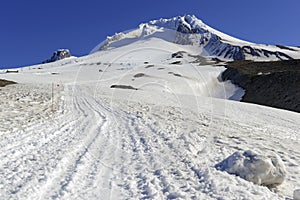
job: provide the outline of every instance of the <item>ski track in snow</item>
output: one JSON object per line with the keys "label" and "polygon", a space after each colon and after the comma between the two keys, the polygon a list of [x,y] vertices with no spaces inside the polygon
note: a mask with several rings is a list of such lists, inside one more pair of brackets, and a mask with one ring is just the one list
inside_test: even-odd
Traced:
{"label": "ski track in snow", "polygon": [[[215,122],[209,120],[210,116],[200,115],[192,111],[185,111],[188,116],[183,115],[181,108],[169,106],[165,107],[117,100],[111,103],[108,98],[95,98],[89,86],[68,86],[67,95],[64,100],[65,114],[56,116],[48,121],[28,127],[23,136],[14,138],[1,154],[1,198],[8,199],[125,199],[129,198],[140,199],[222,199],[224,194],[230,193],[239,198],[246,197],[254,199],[258,196],[268,195],[264,197],[275,199],[279,197],[264,187],[255,186],[240,179],[215,170],[212,166],[232,152],[243,148],[252,148],[254,144],[264,151],[273,151],[275,142],[280,155],[288,165],[299,167],[296,161],[300,159],[300,153],[298,148],[291,147],[281,142],[280,129],[270,129],[263,134],[272,134],[272,140],[267,141],[260,136],[264,129],[261,123],[257,126],[247,125],[224,118],[214,118]],[[227,183],[232,181],[247,189],[247,193],[242,189],[228,187]],[[218,130],[221,122],[225,131],[213,134],[212,139],[208,138],[211,131]],[[300,176],[298,172],[294,171],[290,178],[295,179]],[[223,182],[217,181],[214,176],[221,177]],[[214,143],[207,144],[208,140]]]}

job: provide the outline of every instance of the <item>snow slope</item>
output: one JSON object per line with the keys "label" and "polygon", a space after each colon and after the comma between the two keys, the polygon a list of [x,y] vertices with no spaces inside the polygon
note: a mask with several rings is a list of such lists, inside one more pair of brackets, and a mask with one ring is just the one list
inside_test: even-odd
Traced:
{"label": "snow slope", "polygon": [[[299,136],[300,114],[291,112],[228,100],[233,99],[238,100],[244,92],[229,82],[220,82],[218,78],[224,68],[216,65],[213,59],[198,56],[199,48],[192,45],[181,45],[154,37],[144,40],[140,40],[79,58],[69,58],[52,63],[21,68],[18,73],[0,73],[0,79],[16,80],[19,84],[1,88],[0,171],[0,199],[282,199],[291,198],[295,189],[300,188],[300,140]],[[216,170],[215,165],[236,151],[250,150],[261,152],[276,153],[282,158],[287,170],[287,180],[276,189],[271,190],[266,187],[255,185],[238,177]],[[181,56],[171,56],[179,51]]]}
{"label": "snow slope", "polygon": [[157,38],[157,37],[173,43],[185,45],[191,45],[198,47],[199,55],[216,57],[223,60],[262,60],[260,61],[269,60],[282,60],[300,58],[300,48],[296,47],[288,47],[280,45],[272,45],[256,44],[244,41],[230,36],[208,26],[195,16],[187,15],[166,19],[155,20],[145,23],[140,24],[138,28],[124,32],[118,33],[109,37],[94,48],[90,53],[93,53],[99,50],[118,47],[126,45],[139,40],[146,40],[153,37]]}

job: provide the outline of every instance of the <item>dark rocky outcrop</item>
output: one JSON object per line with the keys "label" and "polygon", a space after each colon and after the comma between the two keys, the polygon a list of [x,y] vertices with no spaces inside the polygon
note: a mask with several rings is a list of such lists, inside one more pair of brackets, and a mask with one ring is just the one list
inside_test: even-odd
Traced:
{"label": "dark rocky outcrop", "polygon": [[67,49],[60,49],[56,51],[55,51],[50,59],[47,60],[41,63],[44,63],[42,64],[47,63],[53,62],[67,58],[72,56],[69,50]]}
{"label": "dark rocky outcrop", "polygon": [[293,111],[300,112],[300,60],[287,60],[283,61],[264,62],[244,61],[236,61],[228,63],[227,68],[222,75],[222,80],[230,80],[234,83],[245,89],[245,94],[242,99],[242,101],[264,105]]}
{"label": "dark rocky outcrop", "polygon": [[133,76],[135,78],[139,78],[147,76],[148,75],[146,75],[143,73],[138,73]]}
{"label": "dark rocky outcrop", "polygon": [[174,53],[170,56],[173,58],[183,58],[183,54],[187,52],[181,51],[178,52]]}
{"label": "dark rocky outcrop", "polygon": [[221,58],[237,60],[245,60],[245,57],[244,52],[243,52],[241,47],[228,44],[223,42],[221,38],[213,34],[212,34],[211,38],[205,46],[204,49],[208,54],[209,55],[213,55]]}
{"label": "dark rocky outcrop", "polygon": [[16,82],[6,80],[2,79],[0,79],[0,87],[3,87],[7,85],[16,84]]}
{"label": "dark rocky outcrop", "polygon": [[5,73],[19,73],[19,70],[15,70],[11,69],[10,70],[6,70]]}
{"label": "dark rocky outcrop", "polygon": [[[201,35],[199,44],[204,46],[204,50],[206,51],[207,55],[214,56],[221,58],[237,60],[245,60],[246,56],[255,57],[267,57],[265,58],[275,57],[279,60],[289,60],[293,58],[286,54],[282,52],[278,51],[270,51],[263,48],[258,48],[247,46],[234,45],[230,43],[216,34],[213,33],[202,27],[196,25],[190,22],[190,16],[185,16],[186,23],[183,23],[180,18],[178,22],[176,32],[177,30],[177,35],[174,43],[184,44],[186,45],[194,43],[192,41],[196,38],[192,35],[199,34]],[[278,48],[291,51],[295,51],[295,50],[285,46],[277,45]],[[190,26],[186,25],[189,24]]]}
{"label": "dark rocky outcrop", "polygon": [[[259,57],[263,55],[264,56],[270,58],[268,57],[274,56],[279,60],[292,60],[293,58],[288,55],[278,51],[269,51],[269,50],[253,48],[249,46],[243,46],[242,48],[244,56],[246,54],[253,56]],[[281,48],[283,48],[282,46]]]}
{"label": "dark rocky outcrop", "polygon": [[282,49],[292,51],[296,51],[296,50],[286,46],[282,45],[276,45],[277,47]]}
{"label": "dark rocky outcrop", "polygon": [[129,85],[111,85],[110,89],[111,88],[120,89],[127,89],[134,90],[138,90],[138,89],[133,87]]}

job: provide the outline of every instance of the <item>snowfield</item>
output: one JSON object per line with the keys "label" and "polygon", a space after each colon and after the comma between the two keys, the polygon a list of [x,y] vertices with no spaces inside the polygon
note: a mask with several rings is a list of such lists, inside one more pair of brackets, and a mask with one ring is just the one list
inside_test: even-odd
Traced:
{"label": "snowfield", "polygon": [[[49,121],[53,116],[52,110],[58,111],[61,107],[63,103],[62,94],[61,94],[63,89],[59,86],[55,85],[55,93],[52,106],[52,94],[51,92],[52,88],[51,84],[39,84],[41,85],[33,84],[15,84],[17,85],[12,85],[1,88],[0,99],[1,104],[0,123],[0,129],[2,133],[9,134],[20,131],[27,127],[27,126],[32,125],[41,120],[45,121]],[[1,140],[2,143],[6,141]]]}
{"label": "snowfield", "polygon": [[[174,44],[158,38],[150,38],[115,48],[102,51],[80,58],[70,58],[47,64],[27,67],[19,69],[19,73],[0,74],[0,78],[15,81],[19,84],[1,88],[0,140],[0,199],[291,199],[295,190],[300,188],[300,139],[299,135],[300,115],[296,113],[262,106],[237,102],[243,94],[242,90],[229,82],[221,82],[218,78],[224,67],[218,66],[210,58],[194,57],[200,54],[194,46]],[[219,170],[214,166],[235,152],[251,150],[267,154],[275,153],[283,160],[287,173],[285,180],[280,186],[270,189],[264,186],[256,185],[237,176]],[[172,58],[172,54],[180,51],[184,53],[182,58]]]}

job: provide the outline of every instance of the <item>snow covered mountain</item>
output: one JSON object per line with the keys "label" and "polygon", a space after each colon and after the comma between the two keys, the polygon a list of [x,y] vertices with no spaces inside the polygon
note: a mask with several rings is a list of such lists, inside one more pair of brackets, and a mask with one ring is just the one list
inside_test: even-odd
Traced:
{"label": "snow covered mountain", "polygon": [[67,58],[68,58],[72,56],[69,49],[58,49],[58,50],[54,52],[50,59],[48,59],[42,63],[48,63],[53,62]]}
{"label": "snow covered mountain", "polygon": [[300,48],[277,45],[278,46],[256,44],[240,40],[227,35],[216,30],[208,26],[194,16],[188,15],[167,19],[163,19],[151,21],[148,23],[143,23],[136,29],[121,33],[116,34],[113,36],[109,37],[92,50],[92,53],[96,51],[125,45],[138,40],[146,40],[152,37],[160,38],[177,44],[199,46],[199,55],[215,57],[225,60],[286,60],[300,57]]}
{"label": "snow covered mountain", "polygon": [[[123,199],[271,199],[277,200],[293,198],[294,190],[298,194],[300,186],[300,140],[299,136],[300,114],[293,112],[257,105],[238,102],[244,91],[229,81],[223,81],[219,79],[225,69],[222,62],[211,57],[226,59],[241,58],[242,55],[254,59],[289,59],[281,54],[268,54],[269,58],[262,52],[257,57],[240,51],[244,45],[256,49],[275,50],[290,56],[297,53],[297,49],[291,50],[243,42],[220,33],[210,28],[191,15],[167,20],[160,20],[141,25],[138,29],[118,34],[109,38],[95,49],[93,54],[77,58],[71,57],[54,62],[16,69],[18,73],[9,73],[5,70],[0,70],[0,79],[13,81],[18,83],[1,88],[0,101],[0,199]],[[265,187],[256,172],[264,175],[266,170],[271,169],[269,173],[277,172],[272,168],[279,159],[284,173],[280,178],[280,185],[275,188]],[[231,154],[240,156],[244,162],[237,158],[234,166],[241,167],[243,163],[248,165],[239,177],[221,170],[231,165],[216,166]],[[224,50],[223,54],[216,53],[218,44]],[[275,160],[261,155],[275,154]],[[253,167],[250,158],[258,168],[248,173]],[[246,153],[232,154],[238,151]],[[242,177],[255,175],[247,179]],[[193,35],[189,32],[200,32]]]}

